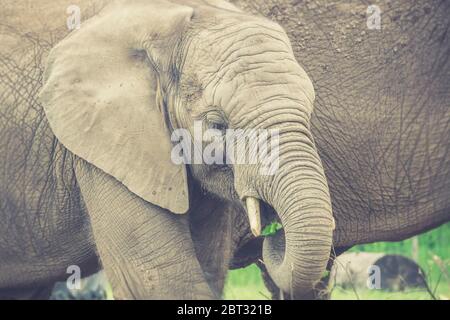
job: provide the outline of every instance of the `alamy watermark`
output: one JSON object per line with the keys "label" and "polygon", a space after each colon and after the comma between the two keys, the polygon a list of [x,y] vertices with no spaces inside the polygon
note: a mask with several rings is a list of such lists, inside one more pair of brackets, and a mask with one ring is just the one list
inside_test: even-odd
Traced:
{"label": "alamy watermark", "polygon": [[265,175],[274,175],[278,169],[279,165],[279,129],[228,129],[224,131],[216,129],[204,129],[202,121],[195,121],[193,129],[193,137],[188,129],[175,129],[171,136],[171,141],[175,144],[172,150],[171,155],[172,162],[176,164],[195,164],[220,165],[227,164],[231,165],[240,164],[250,164],[259,165],[260,174]]}
{"label": "alamy watermark", "polygon": [[381,10],[379,6],[375,5],[369,5],[367,8],[366,12],[367,16],[367,20],[366,24],[368,29],[371,30],[381,30]]}
{"label": "alamy watermark", "polygon": [[368,275],[367,281],[366,283],[368,288],[371,289],[381,289],[381,270],[379,266],[377,265],[370,265],[367,271]]}
{"label": "alamy watermark", "polygon": [[80,290],[81,288],[81,270],[79,266],[75,265],[71,265],[67,267],[66,273],[71,275],[66,279],[66,287],[70,290]]}
{"label": "alamy watermark", "polygon": [[68,30],[73,31],[71,30],[76,30],[80,29],[81,25],[81,10],[79,6],[75,5],[71,5],[67,7],[66,12],[69,16],[67,18],[66,23]]}

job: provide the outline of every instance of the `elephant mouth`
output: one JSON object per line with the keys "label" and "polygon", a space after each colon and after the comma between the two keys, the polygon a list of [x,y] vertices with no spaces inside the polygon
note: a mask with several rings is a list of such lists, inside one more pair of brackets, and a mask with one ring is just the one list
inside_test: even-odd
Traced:
{"label": "elephant mouth", "polygon": [[[233,269],[242,268],[262,258],[262,252],[263,242],[266,237],[278,237],[284,233],[282,229],[271,233],[266,231],[272,224],[277,223],[281,224],[281,221],[277,213],[272,206],[263,201],[260,201],[260,205],[261,209],[260,211],[262,235],[257,237],[251,236],[246,237],[245,244],[236,252],[232,262],[230,266],[232,270]],[[284,253],[280,252],[279,256],[283,259]]]}
{"label": "elephant mouth", "polygon": [[[329,253],[330,243],[328,234],[324,241],[319,231],[318,236],[309,237],[311,234],[315,235],[311,224],[307,225],[301,223],[304,221],[294,219],[300,217],[305,213],[304,208],[288,209],[288,213],[293,212],[296,214],[293,218],[284,216],[268,203],[260,200],[256,200],[258,210],[253,209],[257,206],[251,205],[246,200],[251,232],[255,235],[255,225],[259,227],[262,231],[261,236],[257,236],[258,243],[262,245],[262,260],[259,260],[265,267],[275,284],[284,292],[290,295],[291,299],[306,297],[309,291],[312,290],[315,281],[320,278],[320,274],[324,269],[329,257]],[[317,257],[315,246],[317,244],[325,249],[319,252],[324,251],[323,257]],[[316,264],[317,260],[320,265],[319,272],[308,266],[304,267],[305,263]],[[258,216],[258,224],[252,223],[252,216]],[[329,228],[329,218],[324,224],[327,229]],[[279,226],[276,228],[271,228],[274,223]],[[314,274],[308,274],[307,271],[314,271]],[[249,213],[253,210],[254,214]]]}
{"label": "elephant mouth", "polygon": [[[262,230],[266,230],[269,226],[275,223],[277,223],[281,224],[281,220],[280,220],[279,216],[273,207],[267,203],[263,201],[260,201],[261,213],[261,222]],[[269,235],[265,232],[263,232],[263,235],[269,236],[273,234],[270,234]],[[282,230],[280,230],[275,233],[277,233]]]}
{"label": "elephant mouth", "polygon": [[282,228],[275,230],[271,227],[275,224],[281,225],[281,220],[279,216],[273,207],[265,202],[261,201],[261,221],[263,231],[262,236],[265,238],[270,238],[270,242],[266,241],[266,245],[270,247],[269,250],[271,253],[270,258],[273,264],[277,266],[281,264],[284,258],[285,254],[285,242],[284,229]]}

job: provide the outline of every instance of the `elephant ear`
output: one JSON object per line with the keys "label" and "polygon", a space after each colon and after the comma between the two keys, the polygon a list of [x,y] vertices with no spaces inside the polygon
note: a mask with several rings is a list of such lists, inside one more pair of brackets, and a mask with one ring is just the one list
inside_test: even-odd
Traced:
{"label": "elephant ear", "polygon": [[170,53],[193,15],[192,8],[163,1],[132,0],[118,2],[88,21],[62,41],[51,51],[44,77],[44,84],[39,97],[51,127],[56,137],[68,150],[111,175],[126,186],[131,191],[145,200],[178,214],[185,213],[189,209],[186,169],[184,165],[176,165],[171,160],[170,126],[165,122],[167,118],[159,76],[168,69]]}

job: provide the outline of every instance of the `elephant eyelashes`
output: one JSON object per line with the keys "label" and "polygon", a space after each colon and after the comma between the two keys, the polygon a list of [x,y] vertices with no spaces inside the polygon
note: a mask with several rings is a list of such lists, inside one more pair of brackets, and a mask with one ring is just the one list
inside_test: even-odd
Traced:
{"label": "elephant eyelashes", "polygon": [[225,117],[220,110],[212,110],[212,111],[205,112],[201,118],[206,122],[206,125],[208,129],[213,129],[225,132],[228,127],[227,122],[225,119]]}

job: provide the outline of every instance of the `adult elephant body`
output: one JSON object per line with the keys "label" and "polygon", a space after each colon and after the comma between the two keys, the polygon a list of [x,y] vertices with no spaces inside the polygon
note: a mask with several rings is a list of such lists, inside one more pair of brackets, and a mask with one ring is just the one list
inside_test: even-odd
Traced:
{"label": "adult elephant body", "polygon": [[[108,1],[80,1],[82,19],[95,16],[66,39],[65,13],[70,1],[47,1],[39,5],[4,3],[0,36],[1,114],[1,153],[0,294],[4,297],[45,297],[55,281],[66,279],[68,266],[77,265],[85,277],[103,266],[118,298],[219,298],[229,264],[246,264],[262,256],[276,286],[300,299],[325,270],[332,242],[342,249],[358,243],[382,240],[400,240],[449,220],[449,123],[448,38],[445,32],[445,4],[424,6],[414,23],[424,23],[423,34],[398,31],[412,24],[406,7],[391,8],[388,25],[382,20],[385,36],[353,25],[365,22],[365,9],[357,4],[328,5],[323,9],[286,3],[238,2],[236,6],[277,19],[293,41],[293,52],[312,78],[318,97],[310,129],[314,91],[308,77],[295,61],[288,38],[277,24],[245,14],[226,2],[119,1],[110,6]],[[201,118],[211,127],[280,129],[280,171],[273,176],[261,178],[254,166],[175,166],[170,158],[170,131],[183,127],[192,133],[192,120]],[[276,217],[283,223],[284,231],[266,241],[263,251],[260,237],[253,241],[245,211],[247,201],[253,233],[260,232],[253,210],[256,198],[263,202],[263,224]],[[441,23],[433,27],[420,20],[428,14]],[[326,180],[313,138],[313,134],[325,166]],[[336,224],[333,240],[331,201]],[[317,20],[329,21],[319,29]],[[357,47],[345,46],[358,39]]]}

